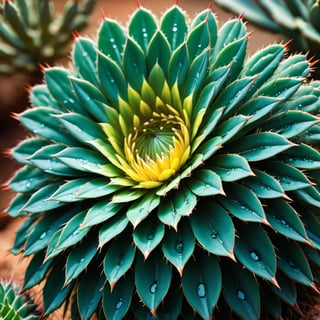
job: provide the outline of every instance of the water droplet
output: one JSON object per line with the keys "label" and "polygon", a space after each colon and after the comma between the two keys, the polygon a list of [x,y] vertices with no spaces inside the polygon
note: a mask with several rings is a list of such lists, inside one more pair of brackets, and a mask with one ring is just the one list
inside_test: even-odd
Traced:
{"label": "water droplet", "polygon": [[152,229],[148,235],[147,236],[147,240],[153,240],[154,238],[155,232],[155,228],[152,228]]}
{"label": "water droplet", "polygon": [[155,294],[158,288],[158,283],[156,279],[150,286],[149,290],[151,294]]}
{"label": "water droplet", "polygon": [[79,229],[75,230],[72,234],[74,236],[78,234],[79,234],[80,230]]}
{"label": "water droplet", "polygon": [[252,259],[252,260],[257,261],[259,261],[260,258],[256,251],[252,250],[250,251],[250,255]]}
{"label": "water droplet", "polygon": [[244,292],[241,290],[237,290],[237,295],[238,299],[243,301],[246,300],[246,296]]}
{"label": "water droplet", "polygon": [[120,309],[123,303],[123,298],[119,298],[115,305],[115,309],[118,310]]}
{"label": "water droplet", "polygon": [[42,240],[47,236],[47,232],[44,232],[40,235],[39,239]]}
{"label": "water droplet", "polygon": [[114,41],[115,43],[115,39],[114,38],[110,38],[110,40],[109,41],[113,43]]}
{"label": "water droplet", "polygon": [[180,254],[183,252],[184,248],[183,242],[182,240],[178,240],[176,241],[175,250]]}
{"label": "water droplet", "polygon": [[82,56],[85,57],[89,56],[88,55],[88,53],[87,52],[83,52]]}
{"label": "water droplet", "polygon": [[206,288],[204,283],[200,282],[197,287],[197,294],[200,298],[204,298],[206,295]]}
{"label": "water droplet", "polygon": [[172,29],[173,32],[177,32],[178,29],[175,25]]}
{"label": "water droplet", "polygon": [[146,38],[148,37],[148,34],[147,33],[143,33],[143,37]]}
{"label": "water droplet", "polygon": [[292,261],[291,262],[290,260],[289,265],[292,269],[298,269],[297,265]]}
{"label": "water droplet", "polygon": [[217,239],[218,235],[218,233],[214,228],[211,233],[211,237],[214,239]]}
{"label": "water droplet", "polygon": [[84,262],[85,258],[83,256],[79,261],[80,264]]}

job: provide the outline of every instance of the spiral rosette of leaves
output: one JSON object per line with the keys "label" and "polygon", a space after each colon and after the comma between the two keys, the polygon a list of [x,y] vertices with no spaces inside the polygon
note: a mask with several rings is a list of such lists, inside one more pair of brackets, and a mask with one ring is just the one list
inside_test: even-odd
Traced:
{"label": "spiral rosette of leaves", "polygon": [[292,50],[299,51],[309,52],[319,58],[320,38],[320,23],[319,19],[320,13],[320,0],[314,0],[264,0],[215,0],[216,3],[233,12],[240,14],[244,13],[245,17],[250,21],[263,28],[271,31],[285,35],[288,39],[293,40],[291,44]]}
{"label": "spiral rosette of leaves", "polygon": [[0,280],[0,318],[6,320],[36,320],[40,319],[40,313],[36,310],[37,306],[33,302],[33,300],[23,293],[21,293],[21,288],[5,280]]}
{"label": "spiral rosette of leaves", "polygon": [[11,74],[19,72],[35,73],[39,73],[39,64],[50,64],[67,55],[70,49],[70,44],[73,39],[72,32],[79,31],[83,29],[87,24],[91,13],[93,9],[95,0],[71,1],[66,2],[61,13],[55,14],[54,5],[54,1],[44,0],[3,0],[0,6],[0,74]]}
{"label": "spiral rosette of leaves", "polygon": [[139,319],[175,319],[182,315],[208,319],[219,310],[233,310],[244,319],[257,319],[267,314],[275,318],[280,317],[282,304],[296,305],[296,283],[316,289],[320,259],[320,223],[318,214],[320,205],[320,167],[319,82],[307,82],[311,63],[302,55],[286,56],[286,47],[280,44],[269,45],[251,57],[246,57],[247,35],[242,19],[231,20],[218,29],[214,13],[209,9],[199,13],[189,25],[184,12],[177,4],[166,11],[158,22],[151,12],[141,6],[133,13],[126,30],[117,22],[107,18],[102,22],[96,41],[83,37],[76,38],[72,56],[74,66],[48,68],[45,72],[45,83],[34,87],[30,95],[33,107],[19,115],[21,123],[34,135],[21,142],[12,152],[14,158],[25,166],[11,179],[10,186],[17,194],[9,209],[11,216],[25,216],[26,220],[17,235],[13,251],[33,256],[26,273],[25,288],[30,288],[44,279],[44,309],[48,314],[68,300],[73,318],[89,319],[94,312],[101,319],[120,319],[126,316]]}

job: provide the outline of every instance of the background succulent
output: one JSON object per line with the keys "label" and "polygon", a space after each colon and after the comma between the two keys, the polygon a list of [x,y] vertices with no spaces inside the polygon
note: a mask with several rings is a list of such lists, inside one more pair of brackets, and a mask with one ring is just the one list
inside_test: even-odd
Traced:
{"label": "background succulent", "polygon": [[21,122],[33,135],[20,143],[12,152],[13,157],[24,165],[11,180],[10,185],[17,194],[9,209],[11,216],[25,216],[26,220],[17,234],[13,251],[33,256],[26,273],[24,288],[29,288],[44,280],[43,296],[45,313],[50,313],[66,301],[74,319],[89,319],[94,312],[101,319],[121,319],[127,314],[138,319],[193,317],[193,310],[204,319],[233,310],[244,319],[257,319],[263,316],[280,317],[283,302],[290,305],[297,304],[297,284],[317,290],[320,241],[320,223],[318,215],[320,204],[319,182],[320,168],[319,81],[307,82],[311,64],[303,54],[286,57],[286,46],[273,44],[246,59],[247,33],[242,19],[230,20],[219,29],[211,9],[203,10],[189,25],[181,8],[175,4],[157,21],[151,12],[141,7],[134,12],[126,30],[114,20],[105,19],[101,25],[96,41],[83,37],[76,38],[72,56],[73,65],[68,68],[57,67],[45,69],[45,83],[33,87],[30,97],[33,107],[18,116]]}
{"label": "background succulent", "polygon": [[62,13],[58,15],[54,13],[54,5],[53,1],[45,0],[3,0],[0,6],[0,73],[5,74],[10,74],[19,72],[36,73],[39,71],[39,64],[51,63],[64,56],[70,51],[70,43],[73,38],[72,32],[82,30],[87,24],[94,5],[94,0],[72,1],[67,1],[63,9]]}
{"label": "background succulent", "polygon": [[239,14],[243,14],[248,20],[265,29],[285,35],[288,39],[293,40],[289,47],[293,50],[298,51],[309,52],[313,55],[319,58],[320,42],[320,0],[267,0],[215,0],[215,2],[227,9]]}
{"label": "background succulent", "polygon": [[6,320],[35,320],[40,319],[40,313],[36,309],[37,306],[34,304],[32,299],[25,294],[21,292],[21,287],[17,286],[12,283],[5,280],[0,280],[0,318]]}

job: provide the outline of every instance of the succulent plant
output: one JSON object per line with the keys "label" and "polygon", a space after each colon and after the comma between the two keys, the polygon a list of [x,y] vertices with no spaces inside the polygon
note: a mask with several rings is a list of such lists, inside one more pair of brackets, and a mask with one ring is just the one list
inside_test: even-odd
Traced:
{"label": "succulent plant", "polygon": [[10,74],[20,72],[35,73],[39,73],[39,64],[51,63],[68,54],[70,50],[69,46],[73,37],[72,32],[79,31],[87,25],[89,17],[93,9],[95,0],[83,0],[81,4],[77,1],[69,1],[64,5],[63,12],[58,16],[54,12],[54,6],[53,1],[45,0],[4,0],[0,7],[0,74]]}
{"label": "succulent plant", "polygon": [[227,9],[238,14],[243,14],[248,20],[265,29],[285,35],[288,39],[292,39],[291,48],[296,51],[309,52],[319,58],[320,42],[320,23],[319,19],[320,13],[320,0],[261,0],[215,0],[215,2]]}
{"label": "succulent plant", "polygon": [[21,288],[6,280],[0,280],[0,318],[4,320],[35,320],[40,319],[40,313],[36,309],[37,306],[33,303],[33,300],[23,293],[21,293]]}
{"label": "succulent plant", "polygon": [[11,151],[13,158],[24,165],[11,180],[10,187],[17,193],[8,210],[12,217],[24,216],[26,220],[17,234],[13,252],[33,256],[26,272],[24,288],[28,289],[42,281],[45,313],[50,313],[65,302],[74,319],[89,319],[95,312],[99,319],[121,319],[126,316],[139,319],[175,319],[182,315],[188,319],[194,316],[209,319],[213,315],[232,310],[245,319],[257,319],[266,315],[280,318],[283,304],[295,305],[297,301],[296,284],[317,290],[320,241],[320,169],[319,81],[307,81],[313,64],[302,54],[286,56],[286,45],[271,44],[250,57],[246,57],[247,31],[242,19],[232,19],[218,29],[215,16],[210,8],[201,12],[188,25],[185,12],[177,5],[173,5],[157,20],[150,11],[140,6],[132,15],[126,30],[116,21],[104,18],[95,41],[80,36],[76,39],[72,54],[72,63],[68,68],[58,67],[47,68],[44,72],[44,83],[33,87],[30,97],[33,107],[16,116],[32,134]]}

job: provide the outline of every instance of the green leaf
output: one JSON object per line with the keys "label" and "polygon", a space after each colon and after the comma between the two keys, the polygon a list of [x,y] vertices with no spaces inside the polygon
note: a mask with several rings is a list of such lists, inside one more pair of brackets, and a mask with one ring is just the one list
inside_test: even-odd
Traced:
{"label": "green leaf", "polygon": [[127,273],[127,272],[132,265],[135,255],[135,247],[132,243],[131,239],[122,236],[114,240],[107,251],[104,260],[104,271],[108,281],[110,284],[112,290],[115,285],[122,276]]}
{"label": "green leaf", "polygon": [[29,194],[17,194],[14,198],[10,203],[9,207],[7,210],[8,214],[12,217],[17,217],[24,216],[28,213],[27,212],[23,212],[22,209],[26,204],[29,200],[30,196]]}
{"label": "green leaf", "polygon": [[307,61],[307,59],[305,55],[301,54],[297,54],[290,56],[280,62],[279,67],[278,67],[276,72],[278,77],[302,78],[303,79],[307,77],[310,71],[309,61]]}
{"label": "green leaf", "polygon": [[150,219],[146,219],[137,226],[133,233],[133,240],[135,244],[142,253],[145,259],[149,256],[150,252],[155,249],[157,245],[161,242],[164,236],[165,230],[164,224],[163,224],[157,219],[152,219],[152,216]]}
{"label": "green leaf", "polygon": [[301,145],[296,146],[290,150],[288,150],[281,155],[282,161],[300,169],[319,169],[320,167],[320,152],[310,146],[303,144],[299,144]]}
{"label": "green leaf", "polygon": [[221,180],[218,174],[217,174],[213,171],[205,169],[200,169],[194,173],[188,182],[188,186],[192,192],[199,196],[211,196],[219,194],[224,194],[224,193]]}
{"label": "green leaf", "polygon": [[81,37],[77,37],[74,45],[72,55],[73,61],[77,70],[81,77],[94,85],[98,84],[96,73],[92,70],[96,70],[97,50],[96,46],[93,40],[87,38]]}
{"label": "green leaf", "polygon": [[308,261],[303,252],[301,248],[295,242],[291,241],[285,241],[281,240],[283,241],[277,243],[278,253],[279,258],[278,259],[278,265],[279,269],[283,271],[287,276],[295,281],[303,284],[307,286],[314,286],[314,281],[313,277]]}
{"label": "green leaf", "polygon": [[33,165],[47,173],[60,176],[77,176],[80,174],[75,170],[74,170],[63,163],[54,157],[58,153],[66,149],[66,146],[62,144],[50,144],[52,145],[45,146],[40,149],[30,156],[29,159],[32,165]]}
{"label": "green leaf", "polygon": [[26,290],[31,288],[40,283],[44,278],[52,264],[54,260],[49,260],[45,262],[44,263],[44,258],[45,256],[43,251],[34,255],[29,263],[25,274],[24,281],[23,289]]}
{"label": "green leaf", "polygon": [[320,208],[320,192],[314,187],[308,187],[306,188],[293,191],[297,198],[303,202],[310,204],[315,207]]}
{"label": "green leaf", "polygon": [[79,286],[77,290],[77,298],[78,306],[81,318],[81,319],[86,320],[90,320],[91,316],[97,309],[101,299],[102,295],[102,289],[104,285],[105,278],[96,270],[89,269],[84,275],[79,282]]}
{"label": "green leaf", "polygon": [[72,250],[68,255],[66,262],[65,271],[65,278],[66,284],[72,280],[77,278],[81,272],[85,270],[97,252],[98,249],[97,240],[95,237],[88,237],[87,240],[80,243],[75,247]]}
{"label": "green leaf", "polygon": [[186,22],[186,18],[184,13],[179,6],[173,6],[167,10],[163,15],[160,24],[160,28],[163,33],[166,37],[169,43],[172,50],[174,50],[181,45],[184,41],[188,31],[188,27]]}
{"label": "green leaf", "polygon": [[210,40],[209,38],[209,34],[208,25],[206,21],[202,21],[202,22],[194,26],[192,30],[190,30],[187,39],[186,39],[190,61],[192,61],[202,54],[204,50],[208,48]]}
{"label": "green leaf", "polygon": [[276,179],[278,180],[283,190],[288,191],[294,190],[301,189],[311,186],[311,182],[302,172],[302,171],[280,161],[268,161],[266,164],[266,171],[270,174]]}
{"label": "green leaf", "polygon": [[239,184],[235,183],[225,184],[226,197],[219,197],[219,202],[232,214],[238,218],[245,221],[266,222],[265,214],[261,203],[254,193],[249,189]]}
{"label": "green leaf", "polygon": [[247,160],[243,157],[238,155],[232,154],[221,154],[223,155],[218,155],[212,158],[212,166],[210,163],[210,168],[219,175],[222,181],[229,182],[236,181],[252,175],[254,174],[251,169]]}
{"label": "green leaf", "polygon": [[167,228],[165,236],[162,242],[162,250],[165,256],[177,269],[182,276],[183,270],[185,265],[190,258],[193,253],[195,246],[195,239],[190,228],[189,223],[182,221],[179,225],[178,230],[168,229]]}
{"label": "green leaf", "polygon": [[50,107],[44,106],[35,108],[29,109],[25,111],[21,114],[19,118],[21,123],[30,131],[37,135],[55,142],[62,143],[69,145],[77,145],[76,140],[71,137],[67,135],[63,128],[60,124],[55,117],[55,115],[59,115],[62,113],[57,110]]}
{"label": "green leaf", "polygon": [[233,250],[235,238],[235,229],[232,220],[226,210],[225,210],[212,199],[208,199],[208,200],[200,202],[196,210],[190,217],[190,223],[194,234],[197,240],[205,250],[217,255],[226,256],[233,258]]}
{"label": "green leaf", "polygon": [[116,216],[103,224],[100,228],[99,233],[99,247],[101,247],[114,238],[118,235],[122,233],[128,225],[129,221],[125,215],[121,216]]}
{"label": "green leaf", "polygon": [[47,86],[44,84],[38,84],[34,86],[33,85],[31,92],[29,93],[29,97],[32,105],[35,107],[50,107],[55,110],[60,110],[62,111],[63,109],[51,95],[49,91]]}
{"label": "green leaf", "polygon": [[10,181],[9,185],[12,190],[17,193],[21,192],[22,193],[26,193],[38,189],[49,183],[50,175],[37,168],[26,165],[18,170]]}
{"label": "green leaf", "polygon": [[302,222],[299,217],[298,213],[286,201],[282,199],[274,199],[268,201],[265,207],[266,216],[268,221],[275,230],[281,234],[289,238],[302,242],[308,242],[307,238],[306,231]]}
{"label": "green leaf", "polygon": [[151,39],[147,49],[146,56],[148,69],[151,70],[153,66],[157,63],[161,68],[166,75],[168,71],[169,62],[171,55],[172,54],[169,42],[160,30],[158,30]]}
{"label": "green leaf", "polygon": [[124,47],[123,58],[123,67],[128,81],[133,89],[139,91],[141,88],[144,80],[147,76],[146,71],[146,65],[144,53],[138,44],[134,40],[128,37],[126,43]]}
{"label": "green leaf", "polygon": [[[131,18],[129,22],[128,30],[128,34],[133,37],[140,46],[144,52],[146,52],[149,44],[157,29],[157,23],[154,17],[150,11],[144,8],[140,7],[135,12]],[[158,52],[157,55],[158,57]]]}
{"label": "green leaf", "polygon": [[210,319],[211,315],[219,297],[221,288],[221,273],[218,261],[215,256],[212,255],[198,254],[196,261],[190,259],[185,268],[181,279],[183,292],[189,303],[203,319]]}
{"label": "green leaf", "polygon": [[223,274],[223,280],[222,284],[224,289],[223,294],[224,297],[231,309],[235,311],[242,319],[251,320],[255,320],[260,318],[260,294],[258,285],[256,281],[251,272],[245,269],[238,263],[231,263],[231,262],[223,266],[224,273]]}
{"label": "green leaf", "polygon": [[257,196],[261,198],[277,198],[284,197],[285,195],[284,191],[282,188],[280,183],[274,178],[270,175],[266,173],[263,171],[258,170],[254,170],[254,176],[246,178],[243,183],[250,188],[256,195]]}
{"label": "green leaf", "polygon": [[265,279],[275,283],[276,263],[276,254],[272,243],[267,234],[258,224],[253,223],[249,223],[245,225],[241,225],[237,227],[238,236],[235,243],[235,254],[237,258],[242,264],[256,275],[260,276]]}
{"label": "green leaf", "polygon": [[320,222],[317,214],[312,213],[310,210],[305,210],[302,217],[301,218],[305,226],[308,237],[311,242],[316,249],[320,250]]}
{"label": "green leaf", "polygon": [[74,286],[73,282],[66,286],[65,283],[62,271],[64,267],[64,263],[62,261],[55,264],[47,277],[46,282],[43,289],[43,294],[44,306],[45,316],[51,313],[55,310],[59,308],[65,301],[70,292]]}
{"label": "green leaf", "polygon": [[104,95],[115,105],[117,105],[119,97],[120,97],[126,100],[127,98],[127,91],[128,85],[122,70],[111,58],[99,52],[97,60],[97,71],[99,79],[101,89]]}
{"label": "green leaf", "polygon": [[267,159],[290,148],[294,146],[291,142],[280,135],[275,133],[267,132],[262,132],[249,135],[241,139],[241,144],[237,141],[232,143],[229,148],[230,152],[239,154],[244,157],[249,161],[259,161]]}
{"label": "green leaf", "polygon": [[145,260],[143,260],[141,255],[137,256],[135,271],[135,281],[137,292],[139,296],[143,302],[150,310],[152,314],[155,314],[157,308],[167,293],[170,285],[171,279],[171,265],[166,263],[163,259],[155,253],[153,253]]}
{"label": "green leaf", "polygon": [[123,205],[122,204],[114,203],[109,199],[105,199],[98,202],[89,209],[85,217],[81,227],[84,228],[88,228],[106,221],[110,219],[119,213],[123,207]]}
{"label": "green leaf", "polygon": [[102,23],[98,32],[98,47],[99,51],[103,53],[104,55],[109,56],[113,60],[120,66],[122,62],[122,57],[123,47],[126,38],[124,32],[123,28],[115,21],[110,19],[105,19]]}
{"label": "green leaf", "polygon": [[134,228],[152,212],[159,205],[160,201],[160,197],[155,195],[152,193],[147,193],[146,195],[142,197],[143,198],[138,201],[136,201],[131,205],[126,214],[128,219],[132,224]]}
{"label": "green leaf", "polygon": [[319,120],[315,117],[309,113],[304,112],[300,111],[290,110],[278,114],[272,117],[266,122],[263,125],[262,130],[267,131],[272,130],[270,131],[276,132],[282,135],[287,138],[291,138],[296,136],[304,132],[319,122]]}
{"label": "green leaf", "polygon": [[102,296],[102,304],[104,313],[107,319],[114,320],[121,319],[125,318],[125,316],[131,304],[134,286],[134,281],[132,273],[128,273],[127,276],[119,280],[115,286],[111,288],[108,284],[104,285]]}

